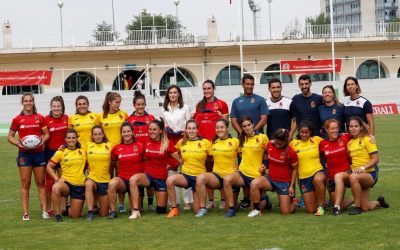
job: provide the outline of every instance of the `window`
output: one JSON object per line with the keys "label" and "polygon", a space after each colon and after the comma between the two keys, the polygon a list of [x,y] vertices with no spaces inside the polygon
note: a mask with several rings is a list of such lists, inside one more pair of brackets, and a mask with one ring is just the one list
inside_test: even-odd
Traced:
{"label": "window", "polygon": [[230,85],[240,85],[241,83],[241,71],[239,67],[235,66],[226,66],[219,72],[216,78],[215,83],[217,86]]}
{"label": "window", "polygon": [[[386,74],[382,66],[378,67],[378,62],[373,60],[367,60],[361,64],[357,70],[356,75],[357,78],[360,79],[371,79],[386,78]],[[378,69],[379,67],[379,71]]]}
{"label": "window", "polygon": [[[113,90],[129,90],[133,88],[134,89],[138,89],[139,87],[139,83],[141,83],[141,89],[145,89],[145,76],[144,71],[130,70],[125,70],[116,77],[113,82],[112,89]],[[132,86],[136,83],[137,83],[136,86]]]}
{"label": "window", "polygon": [[[312,82],[319,81],[331,81],[333,79],[332,74],[333,73],[319,73],[317,74],[308,74],[310,77]],[[335,79],[338,80],[338,78]]]}
{"label": "window", "polygon": [[67,78],[64,83],[64,87],[63,91],[66,92],[86,92],[99,91],[100,89],[100,85],[99,83],[92,74],[87,72],[80,71],[74,73]]}
{"label": "window", "polygon": [[195,83],[194,78],[191,73],[187,70],[183,68],[178,67],[176,70],[176,78],[175,80],[175,75],[174,68],[169,69],[162,77],[160,81],[159,87],[160,95],[165,95],[165,91],[171,84],[175,84],[179,86],[180,87],[190,87],[195,86]]}
{"label": "window", "polygon": [[28,92],[30,92],[34,94],[38,94],[43,93],[43,91],[39,85],[30,85],[26,86],[4,86],[2,91],[2,95],[19,95]]}
{"label": "window", "polygon": [[[272,72],[270,73],[263,73],[260,80],[260,84],[268,84],[269,80],[272,78],[276,78],[280,79],[280,73],[278,72]],[[282,77],[282,82],[285,83],[293,83],[293,79],[291,75],[283,74]],[[274,64],[269,66],[263,71],[279,71],[280,69],[280,65],[278,64]]]}

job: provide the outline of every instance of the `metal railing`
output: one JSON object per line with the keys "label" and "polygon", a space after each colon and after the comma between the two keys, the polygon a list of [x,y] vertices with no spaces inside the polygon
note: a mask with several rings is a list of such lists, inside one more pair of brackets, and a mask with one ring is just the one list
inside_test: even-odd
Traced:
{"label": "metal railing", "polygon": [[[174,29],[131,30],[123,32],[116,32],[116,36],[112,31],[107,31],[87,33],[64,33],[62,38],[64,47],[73,47],[83,46],[87,47],[100,46],[116,46],[139,45],[164,44],[193,44],[198,46],[202,46],[207,42],[238,42],[238,31],[234,27],[227,29],[219,29],[217,40],[209,41],[206,35],[201,35],[193,34],[184,30]],[[336,38],[360,38],[383,37],[389,38],[400,37],[400,22],[392,22],[388,23],[380,22],[382,23],[358,24],[334,24],[334,32]],[[25,48],[29,49],[36,48],[46,48],[61,47],[60,38],[61,34],[54,33],[50,34],[15,34],[9,37],[3,37],[0,33],[0,50],[14,48]],[[265,33],[260,33],[257,38],[259,40],[290,40],[313,39],[326,39],[330,38],[330,25],[304,25],[287,26],[284,32],[280,33],[273,32],[270,38],[265,29],[261,29]],[[253,36],[245,36],[244,40],[253,40]]]}

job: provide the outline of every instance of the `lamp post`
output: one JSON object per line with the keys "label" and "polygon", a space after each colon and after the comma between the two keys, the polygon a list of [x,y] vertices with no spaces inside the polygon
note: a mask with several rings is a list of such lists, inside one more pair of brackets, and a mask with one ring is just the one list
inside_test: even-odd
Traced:
{"label": "lamp post", "polygon": [[64,4],[63,1],[59,1],[58,4],[59,9],[60,7],[60,23],[61,39],[61,47],[63,47],[63,29],[62,14],[62,8]]}
{"label": "lamp post", "polygon": [[271,4],[272,0],[267,0],[269,9],[269,36],[272,41],[272,35],[271,20]]}
{"label": "lamp post", "polygon": [[113,29],[113,38],[114,44],[115,46],[116,38],[115,24],[115,20],[114,7],[114,0],[112,0],[112,13]]}
{"label": "lamp post", "polygon": [[176,18],[177,20],[176,25],[176,29],[180,28],[179,27],[179,19],[178,10],[178,6],[180,2],[180,0],[173,0],[174,5],[175,3],[176,9]]}

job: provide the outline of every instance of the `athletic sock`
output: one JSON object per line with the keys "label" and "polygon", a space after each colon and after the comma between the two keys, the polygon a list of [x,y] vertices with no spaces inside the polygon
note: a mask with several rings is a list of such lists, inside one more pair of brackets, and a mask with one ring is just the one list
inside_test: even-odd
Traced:
{"label": "athletic sock", "polygon": [[254,209],[259,210],[260,210],[259,207],[259,203],[253,203]]}

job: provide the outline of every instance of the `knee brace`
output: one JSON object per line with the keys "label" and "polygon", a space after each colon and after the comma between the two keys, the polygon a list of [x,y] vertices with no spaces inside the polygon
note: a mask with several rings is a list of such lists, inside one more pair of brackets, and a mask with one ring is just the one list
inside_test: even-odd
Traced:
{"label": "knee brace", "polygon": [[165,214],[166,212],[166,207],[158,206],[156,206],[156,213],[159,214]]}

